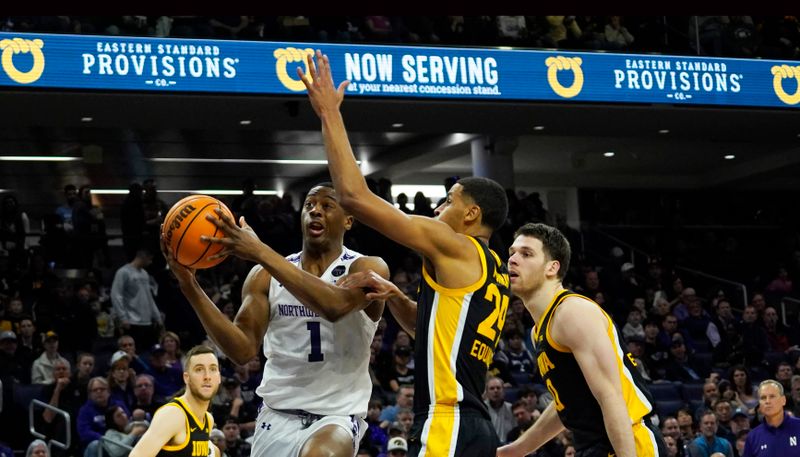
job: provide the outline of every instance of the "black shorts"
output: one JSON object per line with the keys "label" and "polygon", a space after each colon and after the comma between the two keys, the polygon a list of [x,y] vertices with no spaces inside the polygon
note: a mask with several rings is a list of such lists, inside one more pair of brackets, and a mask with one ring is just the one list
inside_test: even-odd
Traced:
{"label": "black shorts", "polygon": [[[455,446],[454,457],[495,457],[497,448],[500,443],[490,420],[477,413],[462,414],[457,416],[449,415],[438,415],[432,420],[429,415],[415,415],[415,420],[410,433],[408,443],[409,448],[408,457],[436,457],[449,455],[451,448]],[[455,427],[458,427],[457,434],[453,434]]]}
{"label": "black shorts", "polygon": [[[653,457],[657,456],[664,457],[668,456],[668,452],[662,436],[658,428],[653,425],[648,417],[641,422],[634,425],[633,428],[637,457]],[[602,442],[597,442],[585,445],[576,442],[576,457],[611,457],[616,455],[606,436]]]}

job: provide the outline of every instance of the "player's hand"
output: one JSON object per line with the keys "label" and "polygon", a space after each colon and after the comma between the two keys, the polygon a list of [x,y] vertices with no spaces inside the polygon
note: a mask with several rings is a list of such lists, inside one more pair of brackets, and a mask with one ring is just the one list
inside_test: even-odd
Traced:
{"label": "player's hand", "polygon": [[315,56],[307,55],[307,65],[309,74],[307,76],[302,68],[298,67],[297,72],[307,89],[309,98],[315,112],[320,116],[324,113],[333,112],[338,110],[343,100],[346,87],[350,84],[349,79],[341,82],[337,89],[334,85],[328,57],[317,50]]}
{"label": "player's hand", "polygon": [[[160,245],[161,251],[167,262],[170,269],[180,284],[185,284],[189,283],[195,278],[195,269],[183,266],[177,260],[167,245],[163,235],[160,236]],[[159,231],[163,233],[163,229]]]}
{"label": "player's hand", "polygon": [[201,236],[201,241],[207,241],[213,244],[220,244],[224,247],[221,252],[208,258],[210,260],[214,260],[232,254],[242,259],[254,262],[259,263],[259,258],[258,254],[264,246],[252,228],[246,222],[244,216],[240,217],[240,226],[220,209],[216,207],[216,217],[210,214],[206,214],[206,219],[211,222],[223,232],[226,237],[209,237],[205,235]]}
{"label": "player's hand", "polygon": [[348,275],[338,281],[337,285],[344,288],[358,288],[365,289],[367,300],[386,300],[392,297],[399,297],[404,296],[403,292],[393,283],[387,280],[372,270],[367,270],[360,272],[355,272]]}

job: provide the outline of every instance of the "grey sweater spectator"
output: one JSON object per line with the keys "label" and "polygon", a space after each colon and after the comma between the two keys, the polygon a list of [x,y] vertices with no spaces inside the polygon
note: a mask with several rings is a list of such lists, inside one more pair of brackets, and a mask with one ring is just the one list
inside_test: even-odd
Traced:
{"label": "grey sweater spectator", "polygon": [[158,292],[158,286],[155,280],[145,269],[152,262],[153,254],[146,250],[139,250],[134,259],[117,270],[112,283],[111,298],[114,313],[123,331],[131,336],[144,347],[148,347],[157,340],[151,324],[162,325],[162,317],[154,299]]}
{"label": "grey sweater spectator", "polygon": [[486,399],[484,402],[488,409],[492,423],[497,434],[500,439],[506,438],[511,430],[518,425],[512,410],[512,404],[504,400],[504,387],[503,380],[496,377],[491,377],[486,383]]}

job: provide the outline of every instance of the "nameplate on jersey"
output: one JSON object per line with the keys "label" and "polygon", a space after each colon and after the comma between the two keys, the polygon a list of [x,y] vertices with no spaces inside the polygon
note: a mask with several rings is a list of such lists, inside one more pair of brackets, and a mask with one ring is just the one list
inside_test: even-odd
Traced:
{"label": "nameplate on jersey", "polygon": [[320,317],[320,315],[302,305],[286,304],[277,304],[278,312],[279,316],[296,317]]}

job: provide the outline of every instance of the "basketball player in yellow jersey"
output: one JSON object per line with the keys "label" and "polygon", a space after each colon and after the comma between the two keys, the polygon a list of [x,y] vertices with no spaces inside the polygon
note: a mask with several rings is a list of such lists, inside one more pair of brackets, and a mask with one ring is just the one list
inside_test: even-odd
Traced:
{"label": "basketball player in yellow jersey", "polygon": [[148,429],[130,453],[129,457],[204,457],[211,456],[220,457],[221,453],[209,440],[209,435],[214,423],[212,416],[207,411],[210,403],[217,391],[221,381],[218,360],[212,349],[206,346],[195,346],[186,355],[185,369],[183,374],[186,390],[184,394],[175,398],[157,410]]}
{"label": "basketball player in yellow jersey", "polygon": [[562,280],[568,269],[571,250],[568,241],[560,231],[547,225],[528,223],[516,231],[508,262],[512,293],[522,299],[536,324],[532,337],[535,343],[538,367],[553,400],[533,426],[515,441],[499,449],[496,455],[504,457],[524,456],[536,450],[566,428],[573,432],[576,457],[635,457],[667,456],[666,449],[658,431],[650,422],[653,401],[636,369],[633,357],[622,349],[621,334],[609,316],[595,302],[563,288]]}
{"label": "basketball player in yellow jersey", "polygon": [[409,456],[484,456],[495,454],[498,441],[485,406],[481,399],[485,386],[485,376],[502,331],[510,296],[506,266],[488,246],[489,237],[505,222],[508,206],[505,190],[491,179],[475,177],[461,179],[449,191],[445,202],[436,209],[434,218],[407,215],[370,191],[355,160],[340,111],[347,80],[337,88],[333,85],[328,58],[317,51],[316,58],[308,57],[309,77],[299,68],[299,74],[307,88],[311,104],[320,118],[330,172],[341,205],[357,219],[395,241],[421,253],[424,258],[418,304],[399,296],[389,297],[389,307],[403,328],[417,339],[415,358],[416,369],[414,404],[415,416],[409,439]]}

